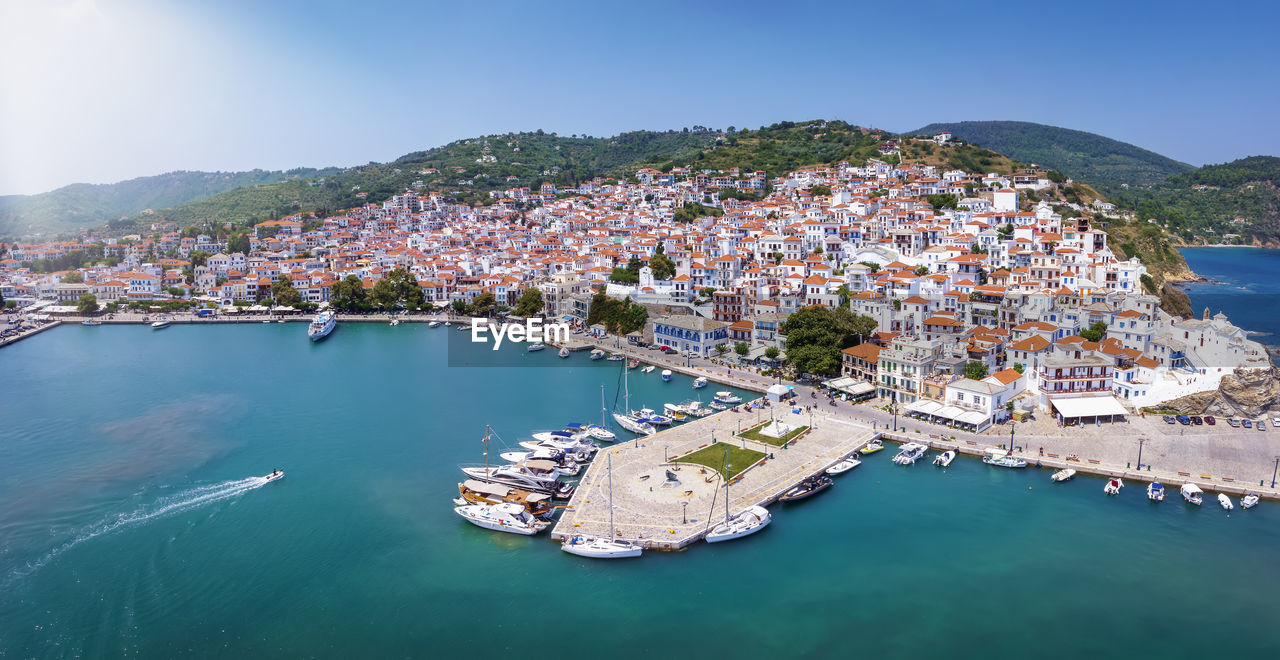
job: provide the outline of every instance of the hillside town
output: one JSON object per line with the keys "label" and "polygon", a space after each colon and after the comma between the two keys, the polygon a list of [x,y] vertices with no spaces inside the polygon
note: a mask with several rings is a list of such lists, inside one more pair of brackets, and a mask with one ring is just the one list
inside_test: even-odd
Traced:
{"label": "hillside town", "polygon": [[[485,293],[508,309],[530,288],[541,291],[544,316],[573,320],[599,337],[609,329],[587,323],[593,299],[599,292],[646,307],[645,328],[624,334],[626,342],[664,345],[683,354],[761,367],[786,359],[787,318],[806,306],[842,307],[875,320],[876,331],[843,350],[840,373],[819,374],[833,391],[858,399],[876,398],[924,420],[978,432],[1028,410],[1046,413],[1064,424],[1109,422],[1161,402],[1217,388],[1221,378],[1239,367],[1269,368],[1266,350],[1220,313],[1187,320],[1164,313],[1144,282],[1144,264],[1117,256],[1096,219],[1115,210],[1102,201],[1087,209],[1055,197],[1055,183],[1033,168],[1010,176],[896,163],[893,140],[880,160],[798,171],[773,179],[758,171],[643,168],[624,181],[599,178],[567,190],[548,183],[493,192],[488,206],[459,205],[442,194],[413,190],[328,217],[297,215],[253,225],[240,251],[230,251],[226,235],[189,231],[158,221],[148,233],[113,238],[87,233],[76,240],[8,245],[0,262],[0,293],[10,306],[27,315],[73,314],[85,296],[110,310],[129,303],[186,300],[229,314],[256,307],[285,279],[305,306],[326,306],[340,283],[354,276],[367,292],[395,269],[405,269],[418,282],[424,306],[463,309]],[[96,265],[39,274],[30,264],[55,261],[75,251],[91,256]],[[1063,217],[1062,206],[1085,212]],[[617,276],[631,266],[634,280]]]}

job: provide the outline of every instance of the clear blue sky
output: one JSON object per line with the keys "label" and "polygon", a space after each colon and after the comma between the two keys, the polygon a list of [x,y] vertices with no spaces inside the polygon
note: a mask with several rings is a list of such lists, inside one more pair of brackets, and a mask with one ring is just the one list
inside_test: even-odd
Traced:
{"label": "clear blue sky", "polygon": [[157,0],[44,0],[0,5],[0,194],[38,192],[73,182],[108,182],[178,169],[225,170],[361,164],[475,135],[529,129],[598,135],[696,125],[754,127],[782,120],[833,118],[905,131],[936,121],[1003,119],[1034,121],[1100,133],[1195,164],[1280,152],[1280,134],[1272,125],[1280,99],[1280,43],[1274,38],[1280,4],[1076,2],[1017,5],[958,3],[545,2],[359,3],[329,1],[176,3]]}

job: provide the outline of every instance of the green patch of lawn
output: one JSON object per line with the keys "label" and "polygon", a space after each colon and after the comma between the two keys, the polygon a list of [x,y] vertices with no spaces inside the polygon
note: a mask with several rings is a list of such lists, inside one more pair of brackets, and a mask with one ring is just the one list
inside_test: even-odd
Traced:
{"label": "green patch of lawn", "polygon": [[729,477],[733,478],[765,456],[764,452],[736,447],[727,443],[716,443],[677,458],[672,462],[692,463],[708,467],[723,476],[726,448],[728,449]]}
{"label": "green patch of lawn", "polygon": [[795,428],[790,432],[779,438],[771,437],[758,432],[771,422],[766,422],[736,435],[748,439],[779,447],[793,439],[809,428],[806,426],[800,426]]}

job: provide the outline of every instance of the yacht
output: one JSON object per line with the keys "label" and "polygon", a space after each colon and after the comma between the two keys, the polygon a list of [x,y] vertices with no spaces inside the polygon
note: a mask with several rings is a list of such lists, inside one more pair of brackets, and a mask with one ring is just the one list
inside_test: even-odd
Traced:
{"label": "yacht", "polygon": [[599,349],[594,349],[590,352],[589,356],[591,360],[598,360],[602,359],[606,356],[605,352]]}
{"label": "yacht", "polygon": [[1229,511],[1233,509],[1233,504],[1230,498],[1224,493],[1219,493],[1217,496],[1217,500],[1222,508]]}
{"label": "yacht", "polygon": [[336,328],[336,315],[333,311],[326,310],[314,317],[308,328],[308,336],[313,342],[322,340],[330,334]]}
{"label": "yacht", "polygon": [[1198,506],[1202,504],[1203,498],[1203,492],[1195,483],[1187,483],[1182,486],[1180,491],[1185,501]]}
{"label": "yacht", "polygon": [[441,322],[437,320],[433,320],[428,323],[428,327],[433,328],[441,326]]}
{"label": "yacht", "polygon": [[705,538],[708,543],[713,543],[740,538],[758,532],[771,522],[771,516],[765,507],[758,506],[752,506],[723,523],[719,524],[709,532]]}
{"label": "yacht", "polygon": [[1076,473],[1076,469],[1066,468],[1056,472],[1051,476],[1051,480],[1057,482],[1064,482],[1073,478]]}
{"label": "yacht", "polygon": [[571,353],[567,347],[561,347],[557,355],[561,358],[566,358],[570,357]]}
{"label": "yacht", "polygon": [[830,477],[823,474],[810,477],[789,489],[779,497],[779,501],[788,502],[796,501],[807,498],[830,487],[833,483]]}
{"label": "yacht", "polygon": [[462,483],[458,484],[459,496],[455,501],[460,506],[468,504],[489,504],[512,503],[520,506],[529,513],[535,516],[548,517],[554,512],[549,495],[471,479],[467,479]]}
{"label": "yacht", "polygon": [[576,476],[580,470],[580,464],[586,459],[581,454],[568,452],[550,447],[538,447],[530,449],[525,447],[521,452],[515,450],[503,452],[499,454],[502,459],[512,464],[528,460],[545,460],[554,462],[560,474],[567,476]]}
{"label": "yacht", "polygon": [[672,370],[664,369],[661,373],[661,377],[664,382],[670,382],[672,375]]}
{"label": "yacht", "polygon": [[562,550],[571,554],[591,558],[609,559],[635,557],[640,556],[643,550],[641,546],[630,541],[617,539],[617,533],[614,526],[611,468],[611,453],[608,462],[609,533],[608,537],[573,536],[566,540],[562,545]]}
{"label": "yacht", "polygon": [[454,507],[455,512],[471,523],[487,529],[524,535],[533,535],[546,528],[550,523],[532,516],[519,505],[512,503],[501,503],[499,504],[474,504]]}
{"label": "yacht", "polygon": [[1259,501],[1259,496],[1255,494],[1245,494],[1241,499],[1241,508],[1245,510],[1253,508]]}
{"label": "yacht", "polygon": [[1024,468],[1028,465],[1025,460],[1014,457],[1010,454],[1006,453],[1004,449],[989,449],[982,459],[983,462],[990,465],[1009,468]]}
{"label": "yacht", "polygon": [[527,350],[529,352],[543,351],[547,346],[541,342],[535,342],[528,345]]}
{"label": "yacht", "polygon": [[883,443],[878,439],[873,439],[858,452],[862,455],[872,454],[880,451],[884,449]]}
{"label": "yacht", "polygon": [[1165,494],[1163,486],[1160,482],[1153,482],[1148,485],[1147,493],[1149,500],[1158,502],[1164,499]]}
{"label": "yacht", "polygon": [[1104,487],[1104,492],[1108,495],[1118,495],[1123,487],[1123,482],[1118,478],[1113,478],[1108,480],[1107,484]]}
{"label": "yacht", "polygon": [[860,461],[851,456],[845,458],[826,469],[825,474],[832,476],[838,475],[848,471],[860,465]]}
{"label": "yacht", "polygon": [[549,494],[558,499],[567,499],[572,495],[574,487],[559,480],[561,473],[554,461],[544,460],[527,460],[516,464],[493,467],[466,467],[461,470],[468,476],[481,481],[496,483]]}
{"label": "yacht", "polygon": [[625,429],[633,433],[645,435],[653,435],[656,431],[652,425],[646,421],[642,421],[633,417],[619,413],[612,413],[616,422]]}
{"label": "yacht", "polygon": [[393,319],[389,324],[389,326],[393,327],[397,326],[401,323],[401,319]]}
{"label": "yacht", "polygon": [[957,455],[956,450],[949,450],[940,454],[934,459],[933,464],[944,467],[948,467]]}
{"label": "yacht", "polygon": [[706,377],[697,377],[693,382],[692,389],[700,389],[706,387],[708,381]]}
{"label": "yacht", "polygon": [[587,427],[587,432],[591,437],[599,440],[608,441],[614,440],[617,435],[600,425],[593,424]]}
{"label": "yacht", "polygon": [[927,452],[927,447],[923,445],[915,443],[907,443],[902,446],[900,452],[891,460],[895,463],[901,465],[912,465]]}
{"label": "yacht", "polygon": [[169,327],[171,324],[171,322],[167,320],[162,320],[151,323],[151,329],[163,329]]}
{"label": "yacht", "polygon": [[669,426],[672,422],[672,418],[658,414],[654,409],[642,408],[642,409],[631,412],[631,416],[636,419],[645,421],[654,426]]}
{"label": "yacht", "polygon": [[716,401],[723,404],[734,404],[742,402],[742,398],[729,391],[721,391],[716,393],[715,400]]}

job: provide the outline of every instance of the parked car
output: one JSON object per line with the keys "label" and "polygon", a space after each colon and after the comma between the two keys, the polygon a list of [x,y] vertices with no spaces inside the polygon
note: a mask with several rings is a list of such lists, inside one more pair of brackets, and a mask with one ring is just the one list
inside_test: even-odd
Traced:
{"label": "parked car", "polygon": [[1252,421],[1248,419],[1244,419],[1241,423],[1244,428],[1252,428]]}
{"label": "parked car", "polygon": [[673,350],[670,346],[662,345],[664,346],[660,346],[658,350],[663,353],[669,353]]}
{"label": "parked car", "polygon": [[1191,420],[1194,425],[1203,425],[1203,419],[1199,416],[1191,416]]}
{"label": "parked car", "polygon": [[1209,425],[1216,425],[1216,419],[1212,416],[1204,416],[1204,422]]}
{"label": "parked car", "polygon": [[1176,420],[1173,416],[1169,415],[1164,415],[1162,418],[1165,423],[1170,424],[1175,424]]}
{"label": "parked car", "polygon": [[1188,425],[1192,423],[1189,417],[1185,415],[1180,414],[1175,417],[1177,422],[1183,425]]}
{"label": "parked car", "polygon": [[1262,420],[1258,420],[1255,424],[1255,428],[1260,431],[1266,431],[1266,420],[1264,419]]}
{"label": "parked car", "polygon": [[1235,418],[1227,418],[1227,422],[1231,427],[1236,428],[1240,427],[1241,423],[1239,419]]}
{"label": "parked car", "polygon": [[1280,428],[1280,417],[1276,417],[1272,419],[1272,424],[1278,428]]}

